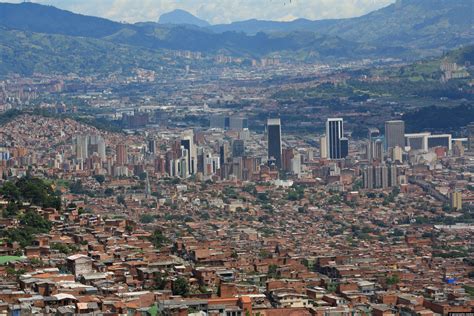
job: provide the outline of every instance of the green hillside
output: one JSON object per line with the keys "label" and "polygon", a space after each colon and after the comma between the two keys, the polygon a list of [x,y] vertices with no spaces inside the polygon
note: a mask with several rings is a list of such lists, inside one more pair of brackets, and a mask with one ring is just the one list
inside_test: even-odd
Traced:
{"label": "green hillside", "polygon": [[113,72],[122,70],[126,71],[134,67],[139,67],[151,69],[156,69],[160,66],[165,64],[162,59],[162,55],[159,51],[112,43],[107,41],[89,38],[50,34],[44,34],[0,28],[0,75],[11,73],[17,73],[27,75],[35,72],[42,73],[71,73],[84,74]]}

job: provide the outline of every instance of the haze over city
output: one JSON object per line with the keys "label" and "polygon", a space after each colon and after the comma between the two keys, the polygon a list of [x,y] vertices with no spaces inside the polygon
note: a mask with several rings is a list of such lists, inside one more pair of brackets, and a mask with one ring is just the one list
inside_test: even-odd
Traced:
{"label": "haze over city", "polygon": [[180,316],[471,316],[474,312],[474,4],[473,0],[341,0],[179,1],[113,0],[43,0],[35,1],[0,2],[0,315]]}

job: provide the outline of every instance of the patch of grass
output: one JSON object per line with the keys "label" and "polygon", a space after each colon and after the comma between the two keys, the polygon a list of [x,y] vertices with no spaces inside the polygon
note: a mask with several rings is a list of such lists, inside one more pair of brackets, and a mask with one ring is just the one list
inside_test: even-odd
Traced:
{"label": "patch of grass", "polygon": [[0,256],[0,265],[3,265],[10,262],[17,261],[21,260],[22,258],[18,256]]}

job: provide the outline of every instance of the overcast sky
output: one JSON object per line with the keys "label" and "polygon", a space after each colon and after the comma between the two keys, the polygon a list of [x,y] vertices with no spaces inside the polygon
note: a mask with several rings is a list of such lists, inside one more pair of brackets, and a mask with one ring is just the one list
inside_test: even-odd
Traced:
{"label": "overcast sky", "polygon": [[[51,5],[78,13],[103,17],[117,21],[133,22],[146,21],[157,21],[161,14],[177,9],[183,9],[213,24],[226,23],[254,18],[259,19],[286,21],[298,18],[319,19],[352,17],[361,15],[388,5],[396,0],[32,0],[32,2]],[[7,2],[24,2],[21,0],[11,0]]]}

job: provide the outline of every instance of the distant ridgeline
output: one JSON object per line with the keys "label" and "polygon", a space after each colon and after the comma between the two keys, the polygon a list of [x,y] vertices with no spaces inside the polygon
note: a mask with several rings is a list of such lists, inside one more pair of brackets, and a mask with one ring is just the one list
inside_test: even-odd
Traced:
{"label": "distant ridgeline", "polygon": [[290,22],[280,22],[251,20],[219,25],[211,25],[183,11],[163,16],[162,23],[149,22],[132,24],[120,23],[101,18],[77,14],[52,7],[31,3],[12,4],[0,3],[0,75],[11,73],[28,74],[37,73],[71,73],[86,74],[129,70],[134,68],[157,69],[169,66],[164,56],[168,50],[192,51],[207,54],[224,54],[252,58],[278,55],[282,58],[316,61],[390,57],[416,59],[428,56],[441,55],[444,51],[474,42],[474,32],[472,28],[472,0],[447,1],[439,0],[404,0],[357,18],[312,21],[301,19]]}

